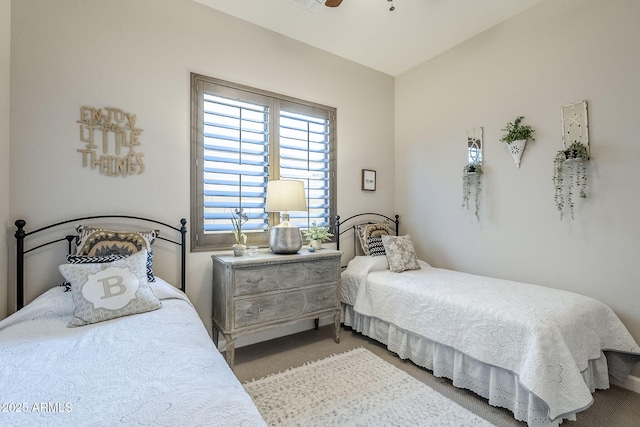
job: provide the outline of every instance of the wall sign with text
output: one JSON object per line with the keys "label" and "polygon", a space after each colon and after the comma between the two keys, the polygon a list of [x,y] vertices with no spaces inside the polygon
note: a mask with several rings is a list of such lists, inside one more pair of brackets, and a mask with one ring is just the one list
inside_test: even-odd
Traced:
{"label": "wall sign with text", "polygon": [[140,144],[139,137],[143,130],[136,127],[136,115],[116,108],[111,107],[100,109],[83,105],[80,110],[80,140],[85,143],[85,147],[77,150],[82,156],[82,163],[83,167],[97,168],[101,174],[109,176],[124,176],[142,174],[145,168],[142,158],[145,154],[135,151]]}
{"label": "wall sign with text", "polygon": [[372,170],[362,169],[362,184],[361,189],[365,191],[376,191],[376,171]]}

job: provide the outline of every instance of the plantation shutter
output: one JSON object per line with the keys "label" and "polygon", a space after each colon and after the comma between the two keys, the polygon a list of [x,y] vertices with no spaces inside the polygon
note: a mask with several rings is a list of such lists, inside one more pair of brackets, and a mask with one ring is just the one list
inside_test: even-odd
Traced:
{"label": "plantation shutter", "polygon": [[302,180],[305,184],[308,212],[290,212],[291,221],[299,227],[305,229],[314,221],[320,226],[330,226],[331,170],[332,152],[330,146],[330,138],[331,134],[329,113],[325,110],[288,102],[281,102],[279,114],[280,118],[279,123],[280,133],[279,146],[280,162],[279,167],[280,179]]}
{"label": "plantation shutter", "polygon": [[247,235],[247,244],[265,247],[268,243],[269,228],[280,222],[279,214],[266,212],[266,188],[269,180],[294,179],[304,182],[308,208],[305,212],[290,212],[291,220],[302,229],[308,228],[313,221],[322,226],[330,226],[335,213],[335,109],[203,76],[192,74],[192,164],[191,185],[192,250],[229,249],[234,243],[232,218],[235,211],[242,208],[250,220],[242,226],[242,232]]}
{"label": "plantation shutter", "polygon": [[250,93],[245,94],[241,102],[225,93],[225,89],[206,84],[203,96],[203,211],[204,233],[228,232],[231,239],[232,224],[231,218],[236,209],[243,209],[250,219],[243,227],[243,231],[252,241],[251,233],[259,232],[263,233],[268,228],[267,215],[265,211],[266,192],[269,170],[269,126],[270,104],[268,98]]}

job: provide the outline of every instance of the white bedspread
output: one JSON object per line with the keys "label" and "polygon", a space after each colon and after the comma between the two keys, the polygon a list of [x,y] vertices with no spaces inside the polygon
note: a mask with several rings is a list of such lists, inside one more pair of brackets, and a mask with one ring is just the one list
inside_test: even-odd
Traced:
{"label": "white bedspread", "polygon": [[550,419],[582,410],[592,403],[591,391],[582,378],[581,372],[587,369],[588,361],[600,358],[606,349],[640,356],[640,348],[611,309],[597,300],[569,292],[522,283],[479,276],[435,268],[421,261],[421,270],[392,273],[388,270],[385,257],[356,257],[342,275],[343,289],[343,302],[353,305],[357,313],[389,322],[404,330],[454,348],[482,362],[506,369],[517,374],[522,385],[536,395],[548,405]]}
{"label": "white bedspread", "polygon": [[236,426],[256,426],[265,425],[253,402],[213,344],[197,314],[182,292],[158,278],[151,286],[164,305],[159,310],[76,328],[66,328],[74,313],[70,292],[64,293],[60,287],[48,291],[20,311],[0,322],[0,425],[23,426],[45,425],[50,426],[209,426],[213,425]]}

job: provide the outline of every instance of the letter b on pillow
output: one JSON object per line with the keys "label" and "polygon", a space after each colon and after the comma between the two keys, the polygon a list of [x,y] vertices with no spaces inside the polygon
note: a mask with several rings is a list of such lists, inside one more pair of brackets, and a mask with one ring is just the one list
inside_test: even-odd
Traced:
{"label": "letter b on pillow", "polygon": [[89,274],[87,278],[87,282],[83,285],[81,290],[84,298],[93,303],[94,308],[103,308],[111,310],[116,310],[125,307],[132,300],[136,298],[136,293],[140,285],[139,281],[135,274],[128,268],[113,267],[109,267],[95,274]]}
{"label": "letter b on pillow", "polygon": [[146,266],[148,257],[147,250],[142,250],[130,256],[110,262],[102,263],[74,264],[64,264],[59,267],[61,273],[71,285],[71,291],[74,304],[74,317],[69,324],[70,327],[81,326],[154,310],[161,308],[162,304],[153,292],[148,283]]}

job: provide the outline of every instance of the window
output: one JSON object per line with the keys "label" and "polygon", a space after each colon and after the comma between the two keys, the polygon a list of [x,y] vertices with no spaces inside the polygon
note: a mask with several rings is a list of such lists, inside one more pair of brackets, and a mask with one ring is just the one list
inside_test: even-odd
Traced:
{"label": "window", "polygon": [[290,221],[304,230],[314,221],[319,225],[330,226],[336,212],[335,143],[336,109],[199,75],[191,74],[192,105],[191,110],[191,158],[191,230],[192,250],[229,249],[234,242],[231,219],[234,210],[242,208],[250,220],[242,226],[249,245],[268,246],[268,229],[280,221],[279,214],[265,211],[267,181],[274,179],[296,179],[304,182],[308,208],[307,212],[290,212]]}

